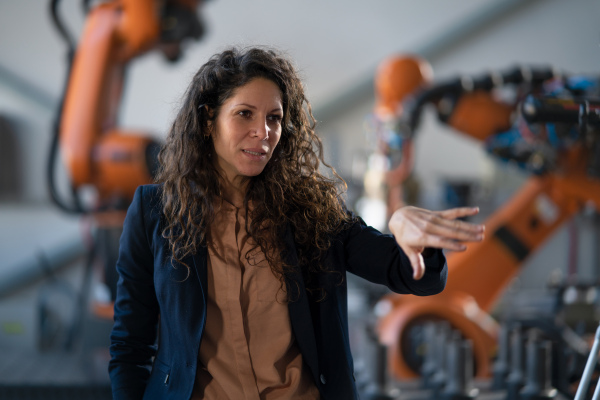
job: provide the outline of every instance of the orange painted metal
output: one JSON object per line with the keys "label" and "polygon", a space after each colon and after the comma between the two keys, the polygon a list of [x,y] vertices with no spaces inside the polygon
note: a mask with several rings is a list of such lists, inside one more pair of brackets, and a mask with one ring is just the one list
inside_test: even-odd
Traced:
{"label": "orange painted metal", "polygon": [[158,1],[138,0],[121,0],[121,10],[118,28],[118,36],[124,49],[126,58],[130,58],[149,50],[157,43],[160,33],[160,5]]}
{"label": "orange painted metal", "polygon": [[104,303],[100,303],[96,302],[91,305],[93,315],[94,315],[98,318],[110,321],[113,321],[114,317],[114,302]]}
{"label": "orange painted metal", "polygon": [[[408,96],[431,83],[433,79],[433,71],[430,64],[423,58],[413,55],[405,56],[392,56],[383,61],[378,68],[375,81],[376,97],[375,116],[384,123],[392,120],[402,113],[402,102]],[[385,179],[387,190],[387,213],[389,217],[395,210],[404,205],[402,184],[408,178],[412,171],[414,159],[414,148],[412,140],[405,140],[402,150],[401,162],[385,173]],[[389,149],[381,148],[381,153],[387,153]],[[386,147],[383,143],[379,147]]]}
{"label": "orange painted metal", "polygon": [[[449,269],[447,286],[442,294],[423,298],[408,296],[392,295],[385,299],[393,304],[393,310],[380,320],[380,338],[389,346],[391,370],[400,378],[412,378],[418,376],[413,366],[407,365],[401,344],[412,322],[427,316],[434,316],[438,319],[447,321],[465,337],[473,340],[475,357],[478,366],[477,375],[481,377],[488,376],[491,370],[491,357],[495,354],[497,325],[490,323],[489,313],[508,286],[519,272],[524,261],[590,200],[600,206],[600,182],[596,180],[585,180],[585,186],[579,186],[582,178],[551,175],[543,177],[531,177],[515,195],[486,221],[486,236],[483,242],[471,244],[465,252],[448,254],[447,260]],[[499,234],[501,229],[510,231],[527,252],[520,255]]]}
{"label": "orange painted metal", "polygon": [[76,187],[94,182],[91,154],[93,147],[107,125],[114,125],[114,116],[108,115],[109,107],[106,101],[110,84],[112,78],[119,74],[119,64],[114,49],[116,41],[115,33],[118,25],[119,17],[119,10],[114,4],[106,4],[91,10],[73,64],[70,77],[61,120],[60,136],[61,154],[71,176],[72,185]]}
{"label": "orange painted metal", "polygon": [[385,182],[387,186],[387,214],[390,218],[394,211],[405,205],[404,200],[404,190],[402,185],[409,177],[412,172],[414,161],[414,142],[411,140],[406,140],[403,146],[401,162],[394,168],[388,171],[385,175]]}
{"label": "orange painted metal", "polygon": [[61,118],[60,143],[63,160],[70,174],[73,187],[77,188],[84,184],[96,186],[102,200],[119,195],[129,200],[138,185],[150,183],[152,179],[146,167],[145,149],[152,140],[139,133],[133,136],[117,130],[117,112],[120,106],[125,66],[131,59],[150,49],[158,43],[160,32],[158,2],[145,0],[123,0],[102,3],[90,10],[73,63]]}
{"label": "orange painted metal", "polygon": [[496,133],[508,130],[511,126],[511,117],[514,111],[514,106],[502,102],[495,99],[491,93],[483,91],[476,91],[463,94],[454,106],[452,115],[447,123],[458,131],[481,141]]}
{"label": "orange painted metal", "polygon": [[[156,144],[150,136],[140,132],[126,131],[117,127],[117,113],[120,107],[125,68],[132,59],[155,48],[163,50],[160,46],[163,12],[168,3],[177,3],[195,14],[202,0],[111,0],[97,3],[88,14],[71,69],[60,122],[59,140],[62,159],[70,176],[74,190],[84,185],[90,185],[97,189],[100,210],[93,212],[94,223],[101,228],[122,227],[126,208],[138,185],[152,182],[150,163],[147,157],[149,153],[155,154]],[[112,305],[93,304],[95,315],[112,319]]]}
{"label": "orange painted metal", "polygon": [[94,148],[93,157],[95,168],[95,182],[101,198],[105,198],[116,195],[125,199],[133,199],[134,192],[141,182],[152,182],[152,178],[147,167],[146,154],[146,148],[154,143],[152,139],[142,134],[118,131],[112,131],[102,136]]}
{"label": "orange painted metal", "polygon": [[[467,251],[460,253],[453,253],[448,256],[449,276],[446,291],[470,293],[482,309],[490,311],[505,289],[513,280],[525,258],[539,247],[561,226],[579,210],[578,203],[574,198],[557,189],[558,182],[551,176],[545,177],[531,177],[511,199],[485,221],[486,236],[483,242],[470,244]],[[502,239],[501,230],[510,233],[528,252],[521,255]]]}
{"label": "orange painted metal", "polygon": [[417,369],[407,361],[406,353],[423,353],[420,347],[427,344],[423,342],[412,342],[410,331],[414,326],[430,321],[446,321],[455,329],[459,330],[464,337],[472,340],[476,374],[481,377],[488,376],[491,372],[490,359],[495,349],[495,337],[498,327],[496,321],[490,317],[488,313],[481,309],[473,297],[465,293],[457,292],[450,293],[446,291],[438,295],[426,297],[418,297],[410,295],[400,296],[389,295],[381,301],[390,301],[393,310],[379,321],[380,342],[388,347],[390,371],[397,377],[403,379],[419,377]]}
{"label": "orange painted metal", "polygon": [[[447,286],[443,293],[428,297],[390,295],[381,300],[391,304],[391,311],[380,318],[378,327],[381,342],[388,345],[390,370],[400,379],[417,377],[419,372],[414,365],[409,365],[407,354],[415,349],[407,348],[408,333],[414,325],[429,319],[447,321],[465,337],[472,340],[478,376],[483,377],[490,375],[492,357],[495,353],[498,326],[489,314],[506,289],[518,273],[525,260],[568,220],[588,202],[593,202],[600,209],[600,181],[589,177],[586,173],[589,155],[587,150],[580,146],[574,146],[560,155],[558,168],[551,174],[531,177],[508,202],[490,216],[486,222],[486,236],[482,242],[470,244],[465,252],[447,254],[449,272]],[[516,106],[497,101],[491,93],[477,92],[462,93],[446,122],[461,134],[482,141],[499,132],[509,129],[512,124],[512,116]],[[400,77],[389,78],[389,74],[378,77],[376,88],[386,92],[381,98],[392,100],[385,104],[384,110],[402,110],[393,101],[402,102],[410,93],[406,90],[408,84],[399,83]],[[414,79],[412,71],[405,79],[412,83]],[[395,84],[399,87],[396,95],[390,94]],[[382,109],[379,103],[375,108],[376,112]],[[408,176],[407,170],[397,176]]]}
{"label": "orange painted metal", "polygon": [[429,63],[421,57],[408,55],[410,56],[392,56],[382,62],[379,66],[377,71],[375,80],[376,98],[376,105],[375,109],[377,114],[395,114],[401,111],[400,107],[403,100],[419,88],[430,83],[433,78],[433,71]]}

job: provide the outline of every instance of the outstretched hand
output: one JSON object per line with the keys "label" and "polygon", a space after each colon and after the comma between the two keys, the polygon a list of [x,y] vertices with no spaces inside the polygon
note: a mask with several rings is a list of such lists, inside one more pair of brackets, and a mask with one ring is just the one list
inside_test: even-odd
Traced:
{"label": "outstretched hand", "polygon": [[477,207],[467,207],[455,208],[442,211],[431,211],[411,206],[404,206],[393,213],[388,225],[397,242],[408,257],[412,266],[414,279],[421,279],[426,271],[423,257],[421,253],[428,247],[460,251],[466,250],[465,242],[477,242],[483,240],[485,226],[458,220],[458,218],[475,215],[480,211]]}

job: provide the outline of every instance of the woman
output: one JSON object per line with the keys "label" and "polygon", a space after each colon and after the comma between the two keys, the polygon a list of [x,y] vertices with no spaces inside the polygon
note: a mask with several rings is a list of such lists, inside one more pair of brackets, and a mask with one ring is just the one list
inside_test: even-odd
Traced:
{"label": "woman", "polygon": [[303,86],[290,62],[274,51],[258,48],[230,49],[212,57],[194,76],[161,153],[159,184],[139,187],[124,223],[117,268],[120,275],[111,340],[110,373],[114,399],[356,399],[352,357],[349,350],[345,275],[348,271],[399,293],[430,295],[444,290],[447,272],[442,249],[465,250],[464,242],[482,240],[483,227],[455,219],[478,212],[466,207],[436,213],[408,206],[395,212],[388,224],[392,235],[382,235],[346,210],[338,186],[344,183],[332,169],[328,178],[318,170],[324,165],[310,105],[304,95]]}

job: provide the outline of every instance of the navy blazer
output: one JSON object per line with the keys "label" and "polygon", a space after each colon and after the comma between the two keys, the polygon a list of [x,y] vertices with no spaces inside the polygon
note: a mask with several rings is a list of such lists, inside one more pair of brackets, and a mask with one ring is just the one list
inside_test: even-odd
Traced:
{"label": "navy blazer", "polygon": [[[118,283],[114,314],[115,321],[111,336],[109,371],[114,399],[168,399],[187,400],[191,396],[198,366],[198,354],[206,319],[207,251],[204,246],[194,255],[185,260],[190,269],[172,266],[168,243],[162,236],[162,208],[159,185],[147,185],[138,188],[127,213],[121,238],[117,269],[120,276]],[[394,292],[429,295],[441,292],[445,286],[447,275],[445,259],[441,250],[426,259],[426,276],[415,282],[409,261],[391,235],[383,235],[360,220],[336,236],[325,256],[325,264],[342,274],[344,280],[340,283],[340,274],[323,274],[319,282],[327,293],[324,301],[318,301],[305,289],[295,250],[294,239],[291,229],[287,229],[286,240],[289,265],[296,266],[295,274],[287,278],[288,291],[300,289],[299,298],[288,305],[292,330],[304,360],[324,400],[335,399],[347,400],[357,398],[348,334],[346,271],[351,272],[372,282],[385,285]]]}

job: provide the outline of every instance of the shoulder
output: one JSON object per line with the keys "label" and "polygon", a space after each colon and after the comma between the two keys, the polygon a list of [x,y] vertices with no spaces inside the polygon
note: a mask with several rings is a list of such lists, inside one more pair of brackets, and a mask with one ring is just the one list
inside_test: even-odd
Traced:
{"label": "shoulder", "polygon": [[158,209],[162,209],[162,184],[148,184],[146,185],[142,185],[138,187],[135,193],[134,198],[132,203],[140,203],[146,209],[154,209],[158,207]]}
{"label": "shoulder", "polygon": [[146,185],[142,185],[137,188],[133,199],[129,208],[128,214],[131,213],[142,215],[146,224],[153,225],[160,222],[162,213],[162,184],[148,184]]}
{"label": "shoulder", "polygon": [[141,200],[148,203],[153,202],[161,199],[163,184],[144,184],[146,185],[141,185],[137,188],[136,192],[136,196],[141,196]]}
{"label": "shoulder", "polygon": [[358,234],[366,228],[374,229],[365,223],[363,219],[351,211],[347,210],[347,220],[343,221],[340,227],[339,232],[337,236],[338,239],[345,239],[351,236]]}

